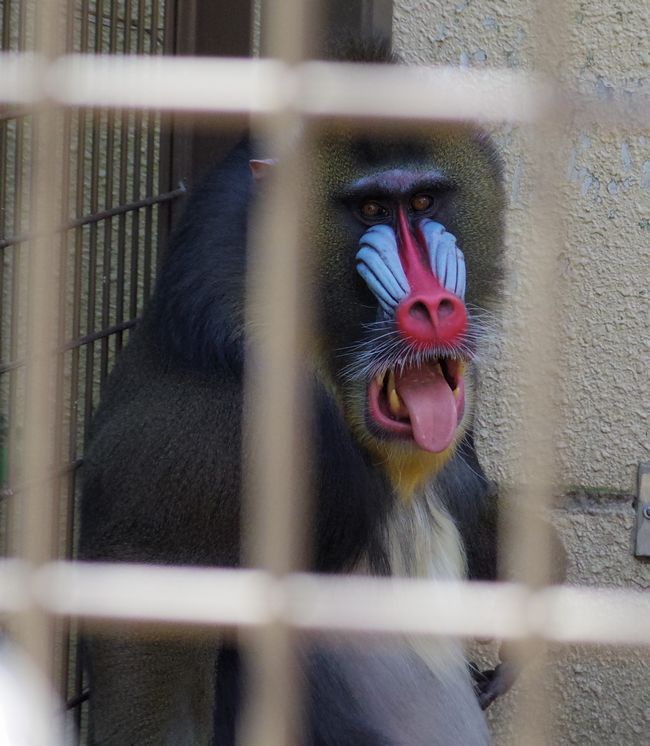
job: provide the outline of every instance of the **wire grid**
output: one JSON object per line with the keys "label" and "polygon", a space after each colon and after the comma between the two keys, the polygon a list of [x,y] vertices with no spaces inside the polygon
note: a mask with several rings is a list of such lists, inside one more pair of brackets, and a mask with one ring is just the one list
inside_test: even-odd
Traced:
{"label": "wire grid", "polygon": [[[64,285],[68,294],[63,301],[67,415],[63,439],[69,443],[68,467],[74,469],[78,464],[87,427],[105,376],[149,296],[155,274],[159,207],[183,194],[183,187],[159,194],[159,115],[155,112],[136,112],[114,109],[93,112],[82,109],[70,109],[63,123],[63,152],[71,155],[61,159],[63,182],[61,214],[56,227],[66,246]],[[1,417],[5,426],[20,430],[20,412],[9,412],[6,405],[23,400],[20,392],[25,336],[20,326],[22,281],[20,255],[35,236],[27,227],[29,220],[29,192],[34,175],[33,150],[33,116],[27,109],[0,110],[0,145],[2,176],[0,183],[0,230],[2,314],[0,353],[3,392]],[[103,0],[89,1],[69,0],[66,50],[77,53],[162,54],[164,1]],[[23,51],[33,48],[35,2],[0,2],[2,48]],[[2,64],[8,81],[14,77],[10,65]],[[20,490],[21,478],[13,476],[12,491]],[[68,203],[68,194],[74,194],[73,203]]]}
{"label": "wire grid", "polygon": [[[641,621],[648,618],[650,602],[640,594],[571,588],[540,590],[514,585],[445,584],[429,582],[283,577],[292,561],[271,531],[265,539],[268,573],[130,567],[74,566],[47,563],[42,552],[17,552],[28,560],[8,563],[0,569],[0,608],[8,612],[47,619],[71,616],[84,617],[98,624],[163,620],[190,630],[202,625],[274,630],[263,648],[278,671],[289,671],[290,645],[281,645],[279,654],[271,645],[290,629],[371,631],[474,635],[491,634],[518,640],[532,636],[552,640],[650,644],[650,629]],[[353,121],[370,115],[395,120],[411,117],[423,121],[444,119],[525,120],[545,115],[544,91],[528,80],[510,74],[488,73],[483,82],[488,86],[498,84],[499,96],[489,106],[476,74],[444,71],[423,72],[362,70],[338,66],[236,62],[239,86],[233,95],[233,63],[211,61],[85,60],[69,57],[54,63],[23,57],[0,60],[3,69],[12,69],[11,80],[0,81],[0,100],[14,106],[34,105],[47,96],[51,106],[94,106],[104,103],[125,108],[155,108],[254,113],[277,123],[330,116]],[[272,698],[257,710],[267,715],[264,741],[253,724],[250,731],[252,743],[286,743],[294,708],[289,699],[276,700]],[[365,110],[359,105],[361,86],[374,78],[382,81],[383,97]],[[293,360],[272,360],[272,373],[264,376],[268,393],[276,381],[291,374]],[[41,662],[48,627],[39,627],[26,638],[27,649]],[[543,485],[551,464],[545,460],[531,465],[538,485]],[[295,264],[296,241],[278,241],[287,250],[277,261]],[[49,225],[40,225],[44,235],[55,235],[61,224],[53,216]],[[287,236],[284,225],[270,225],[272,235]],[[20,368],[18,355],[10,357],[9,375]],[[310,94],[316,76],[322,84],[317,98]],[[291,51],[286,62],[297,63],[301,50]],[[287,178],[287,200],[297,199]],[[290,501],[285,490],[285,517],[291,514]],[[6,245],[14,250],[29,241],[23,240]],[[300,3],[286,4],[296,14]],[[188,92],[186,71],[193,71]],[[124,85],[125,64],[128,68],[128,87]],[[416,78],[418,98],[411,98]],[[278,436],[269,440],[270,447],[278,445]],[[434,82],[430,97],[422,94]],[[281,46],[282,23],[276,41]],[[288,424],[285,445],[292,433]],[[269,462],[279,454],[268,452]],[[531,743],[539,734],[529,733]],[[18,335],[9,338],[19,345]]]}
{"label": "wire grid", "polygon": [[[49,250],[44,235],[53,229],[58,260],[49,268],[60,285],[57,304],[47,310],[58,319],[58,328],[50,330],[61,351],[54,363],[56,391],[45,389],[57,401],[51,424],[57,432],[56,452],[50,456],[61,476],[52,487],[52,531],[47,543],[51,556],[70,557],[75,553],[77,478],[87,429],[107,374],[151,292],[155,276],[160,213],[185,190],[181,188],[159,194],[160,116],[156,111],[137,112],[116,108],[91,111],[79,108],[35,114],[33,109],[10,105],[0,109],[0,303],[0,491],[0,555],[21,553],[19,542],[20,505],[28,489],[32,469],[24,464],[27,392],[26,361],[38,353],[34,341],[29,352],[27,327],[30,306],[26,303],[32,254]],[[59,33],[57,53],[162,55],[166,0],[67,0],[53,5],[32,0],[1,0],[0,5],[1,50],[25,55],[45,51],[50,42],[41,18],[47,16]],[[74,696],[82,689],[82,671],[65,624],[52,631],[59,641],[45,667],[61,685],[62,696]],[[38,122],[58,133],[52,140],[55,162],[49,165],[49,203],[56,212],[48,224],[34,220],[38,184],[48,177],[35,155],[39,143]],[[4,80],[13,80],[11,66],[2,65]]]}

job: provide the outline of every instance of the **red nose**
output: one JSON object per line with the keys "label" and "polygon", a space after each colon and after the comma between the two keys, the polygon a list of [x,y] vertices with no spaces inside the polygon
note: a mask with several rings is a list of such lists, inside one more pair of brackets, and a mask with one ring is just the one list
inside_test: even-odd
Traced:
{"label": "red nose", "polygon": [[457,343],[467,328],[467,315],[464,303],[456,296],[439,285],[433,275],[430,279],[430,285],[438,285],[427,290],[413,293],[400,303],[396,311],[396,321],[401,333],[417,344],[425,346],[445,346]]}
{"label": "red nose", "polygon": [[[401,301],[396,310],[396,321],[399,329],[405,337],[421,346],[448,346],[459,342],[467,327],[467,313],[463,301],[441,284],[429,265],[424,246],[419,247],[410,231],[404,210],[400,208],[398,215],[398,230],[400,242],[400,259],[411,289],[411,294]],[[420,233],[420,243],[425,243]]]}

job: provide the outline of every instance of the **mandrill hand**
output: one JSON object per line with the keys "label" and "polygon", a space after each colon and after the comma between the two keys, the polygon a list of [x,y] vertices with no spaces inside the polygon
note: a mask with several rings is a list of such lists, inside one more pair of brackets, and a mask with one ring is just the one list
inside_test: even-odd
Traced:
{"label": "mandrill hand", "polygon": [[496,699],[509,691],[512,687],[518,677],[520,670],[516,663],[508,661],[498,664],[495,669],[484,671],[480,671],[475,664],[470,663],[470,670],[474,682],[474,686],[480,705],[483,710],[487,709]]}

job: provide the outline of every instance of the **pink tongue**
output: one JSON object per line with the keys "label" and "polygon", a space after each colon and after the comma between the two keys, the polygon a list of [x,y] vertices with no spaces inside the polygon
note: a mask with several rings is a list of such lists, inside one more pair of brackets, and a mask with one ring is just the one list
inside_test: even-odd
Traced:
{"label": "pink tongue", "polygon": [[423,450],[438,453],[447,449],[452,442],[457,426],[457,403],[453,393],[441,370],[440,365],[434,367],[408,369],[396,377],[396,388],[400,397],[407,407],[415,441]]}

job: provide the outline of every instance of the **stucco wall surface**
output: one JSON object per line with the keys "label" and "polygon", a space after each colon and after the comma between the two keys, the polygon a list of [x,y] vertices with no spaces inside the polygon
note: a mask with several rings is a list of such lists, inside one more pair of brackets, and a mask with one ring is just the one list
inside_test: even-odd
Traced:
{"label": "stucco wall surface", "polygon": [[[522,674],[521,681],[533,698],[539,690],[552,701],[554,717],[547,722],[549,742],[561,746],[650,746],[650,650],[571,645],[558,647],[550,652],[542,687],[535,671]],[[568,553],[568,583],[631,588],[650,591],[650,562],[640,562],[632,556],[630,542],[633,516],[628,503],[615,496],[602,495],[596,499],[583,495],[566,498],[563,506],[554,511],[554,521]],[[521,689],[520,685],[497,701],[488,711],[495,744],[499,746],[519,746],[517,717]],[[494,645],[478,647],[473,657],[485,664],[496,661]]]}
{"label": "stucco wall surface", "polygon": [[[556,218],[562,238],[556,275],[563,295],[557,305],[558,360],[551,389],[559,407],[557,476],[566,493],[553,515],[569,555],[568,582],[650,590],[650,565],[632,557],[633,507],[637,463],[650,460],[650,129],[611,128],[597,124],[565,127],[559,147],[553,144],[562,211]],[[507,300],[496,334],[482,362],[477,437],[482,462],[492,479],[512,483],[519,479],[515,442],[522,422],[522,405],[517,384],[519,349],[534,343],[517,317],[527,310],[529,293],[535,292],[535,257],[531,255],[532,214],[537,198],[531,155],[536,133],[511,124],[494,129],[494,137],[503,156],[509,207],[507,222],[508,281]],[[553,744],[650,745],[650,651],[569,646],[556,650],[548,664],[551,692],[557,706]],[[445,64],[479,68],[535,69],[535,4],[527,1],[469,0],[395,0],[393,32],[396,49],[407,62]],[[598,100],[631,103],[650,98],[650,3],[640,0],[588,1],[568,0],[564,6],[565,17],[557,19],[557,35],[564,34],[564,57],[554,59],[550,67],[569,90],[577,90]],[[516,690],[492,706],[491,719],[496,744],[518,744],[513,718],[518,702]]]}
{"label": "stucco wall surface", "polygon": [[[562,145],[560,182],[565,239],[557,272],[565,295],[557,316],[561,349],[557,393],[560,405],[559,476],[562,483],[623,492],[633,491],[637,463],[650,458],[650,132],[614,130],[595,125],[585,129],[567,129]],[[520,410],[516,388],[511,385],[515,346],[530,342],[512,321],[525,302],[529,282],[534,281],[534,258],[526,253],[530,243],[530,209],[536,197],[534,179],[528,157],[531,133],[506,125],[494,133],[505,161],[506,187],[511,201],[508,219],[509,291],[502,322],[506,332],[484,367],[482,400],[491,403],[480,410],[478,432],[483,459],[496,479],[511,481],[515,466],[508,446],[518,425]],[[395,47],[407,62],[448,64],[480,68],[498,67],[532,69],[535,48],[533,4],[526,2],[500,2],[496,0],[396,0],[394,16]],[[602,100],[628,101],[650,96],[650,4],[634,0],[600,3],[570,1],[566,6],[566,58],[552,64],[567,86]]]}

